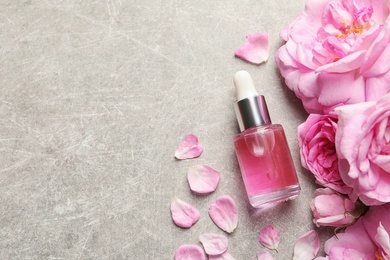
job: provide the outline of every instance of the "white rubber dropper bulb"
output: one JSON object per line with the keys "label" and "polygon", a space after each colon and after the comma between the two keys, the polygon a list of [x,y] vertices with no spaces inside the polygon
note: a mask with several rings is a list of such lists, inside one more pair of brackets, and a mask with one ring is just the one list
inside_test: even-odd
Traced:
{"label": "white rubber dropper bulb", "polygon": [[252,78],[248,72],[244,70],[243,70],[236,72],[233,78],[234,83],[236,91],[237,99],[238,101],[251,97],[257,96],[259,95],[254,86],[254,84]]}

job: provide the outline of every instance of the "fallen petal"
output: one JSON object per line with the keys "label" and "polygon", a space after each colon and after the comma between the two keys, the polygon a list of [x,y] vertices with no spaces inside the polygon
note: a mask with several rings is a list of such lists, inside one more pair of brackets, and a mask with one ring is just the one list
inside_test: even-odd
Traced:
{"label": "fallen petal", "polygon": [[320,241],[318,235],[318,234],[315,230],[311,230],[303,235],[303,236],[299,238],[294,247],[294,253],[293,260],[310,260],[315,258],[319,250],[320,246]]}
{"label": "fallen petal", "polygon": [[172,200],[171,206],[171,210],[172,218],[175,224],[180,227],[185,228],[189,228],[192,226],[199,220],[200,216],[199,212],[196,208],[189,204],[177,198],[175,198],[173,202]]}
{"label": "fallen petal", "polygon": [[215,256],[211,255],[209,256],[209,260],[235,260],[231,254],[230,256],[230,254],[226,252],[220,255],[213,255]]}
{"label": "fallen petal", "polygon": [[223,195],[218,198],[215,202],[211,203],[208,212],[210,217],[217,226],[223,230],[228,233],[232,233],[237,226],[238,222],[238,212],[237,207],[234,201],[231,197],[227,195]]}
{"label": "fallen petal", "polygon": [[280,240],[280,235],[278,231],[274,226],[270,225],[265,227],[260,231],[258,238],[260,244],[272,250],[277,250]]}
{"label": "fallen petal", "polygon": [[272,255],[268,252],[263,250],[260,250],[257,254],[257,260],[273,260],[273,259]]}
{"label": "fallen petal", "polygon": [[225,237],[221,235],[217,234],[203,234],[199,236],[199,240],[202,244],[207,255],[220,255],[226,251],[228,247],[228,239]]}
{"label": "fallen petal", "polygon": [[176,150],[175,153],[175,157],[178,159],[189,159],[198,157],[202,154],[203,150],[203,146],[199,144],[198,143],[198,138],[197,136],[192,134],[187,134],[189,135],[186,135],[183,141]]}
{"label": "fallen petal", "polygon": [[268,60],[269,56],[269,51],[268,34],[266,33],[261,32],[253,34],[247,35],[247,39],[245,43],[235,51],[235,56],[245,61],[255,64],[259,64]]}
{"label": "fallen petal", "polygon": [[175,256],[175,260],[204,260],[207,258],[206,257],[203,251],[200,246],[188,244],[183,244],[185,245],[181,245],[177,250]]}
{"label": "fallen petal", "polygon": [[203,194],[213,192],[215,191],[219,182],[220,177],[220,173],[212,168],[206,165],[197,165],[195,166],[189,167],[187,178],[189,183],[190,187],[191,190],[197,193]]}

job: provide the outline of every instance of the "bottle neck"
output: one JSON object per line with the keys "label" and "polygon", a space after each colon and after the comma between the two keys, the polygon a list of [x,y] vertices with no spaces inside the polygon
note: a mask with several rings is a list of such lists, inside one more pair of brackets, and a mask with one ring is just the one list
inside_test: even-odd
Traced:
{"label": "bottle neck", "polygon": [[255,96],[243,99],[235,103],[234,107],[238,122],[239,126],[241,132],[249,128],[260,125],[271,124],[271,121],[266,103],[264,96],[260,95],[259,96]]}

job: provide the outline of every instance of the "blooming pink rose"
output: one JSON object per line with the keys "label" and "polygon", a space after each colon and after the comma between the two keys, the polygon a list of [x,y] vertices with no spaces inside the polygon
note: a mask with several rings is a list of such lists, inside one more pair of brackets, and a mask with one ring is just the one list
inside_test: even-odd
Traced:
{"label": "blooming pink rose", "polygon": [[352,259],[359,259],[368,260],[381,259],[376,257],[377,247],[368,235],[361,219],[359,219],[355,224],[346,228],[344,232],[340,233],[326,241],[324,246],[324,250],[327,255],[329,260]]}
{"label": "blooming pink rose", "polygon": [[390,98],[390,93],[377,102],[365,102],[357,104],[343,106],[335,109],[339,116],[338,127],[336,134],[336,149],[339,160],[339,172],[342,179],[347,185],[354,189],[349,195],[354,201],[358,198],[367,205],[378,205],[390,202]]}
{"label": "blooming pink rose", "polygon": [[363,216],[354,224],[348,227],[342,232],[326,241],[324,248],[325,252],[329,257],[324,259],[332,260],[345,259],[377,259],[386,260],[390,259],[390,204],[386,204],[381,206],[372,206],[367,213]]}
{"label": "blooming pink rose", "polygon": [[316,180],[316,183],[325,187],[331,188],[341,193],[346,194],[351,193],[351,188],[345,185],[340,177],[338,167],[338,160],[335,148],[335,138],[337,127],[337,114],[332,113],[327,115],[310,114],[306,121],[298,127],[298,139],[300,150],[300,154],[302,166],[312,172]]}
{"label": "blooming pink rose", "polygon": [[277,52],[276,61],[282,75],[285,79],[286,85],[301,99],[306,110],[310,113],[327,113],[339,105],[350,104],[367,101],[375,101],[390,91],[390,87],[388,83],[390,76],[390,65],[388,61],[390,53],[390,6],[388,0],[307,0],[304,12],[282,32],[281,37],[287,42]]}
{"label": "blooming pink rose", "polygon": [[355,217],[348,213],[355,210],[356,206],[349,198],[338,193],[328,188],[321,188],[316,190],[314,199],[313,200],[311,206],[314,218],[313,221],[317,226],[329,226],[338,227],[343,225],[350,224],[355,221]]}

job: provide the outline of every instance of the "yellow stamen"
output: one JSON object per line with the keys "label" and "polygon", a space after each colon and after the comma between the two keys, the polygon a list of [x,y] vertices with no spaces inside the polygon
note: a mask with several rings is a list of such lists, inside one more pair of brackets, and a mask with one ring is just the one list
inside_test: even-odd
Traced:
{"label": "yellow stamen", "polygon": [[384,259],[380,253],[378,252],[380,251],[376,251],[375,256],[375,260],[384,260]]}
{"label": "yellow stamen", "polygon": [[336,35],[337,38],[344,38],[348,36],[353,33],[359,35],[360,35],[365,31],[363,26],[350,26],[352,27],[347,27],[345,31],[345,33],[341,33]]}

